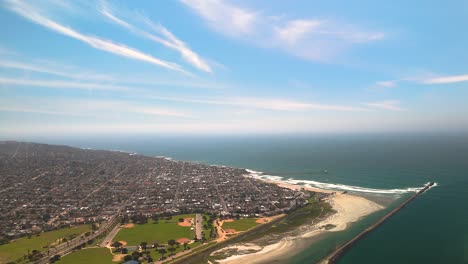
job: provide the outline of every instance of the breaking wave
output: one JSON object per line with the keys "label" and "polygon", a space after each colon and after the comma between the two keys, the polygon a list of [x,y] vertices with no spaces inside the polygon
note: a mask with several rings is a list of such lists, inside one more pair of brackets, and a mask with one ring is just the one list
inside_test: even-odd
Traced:
{"label": "breaking wave", "polygon": [[[383,194],[401,194],[413,192],[417,192],[424,188],[428,183],[423,186],[419,187],[413,187],[398,189],[378,189],[370,188],[348,185],[332,183],[327,183],[310,180],[298,180],[290,178],[286,179],[280,176],[267,175],[262,172],[255,171],[246,169],[251,177],[260,179],[265,180],[288,183],[291,184],[309,187],[314,187],[322,189],[343,191],[358,192],[366,193]],[[437,186],[437,183],[433,183],[435,184],[428,189]]]}

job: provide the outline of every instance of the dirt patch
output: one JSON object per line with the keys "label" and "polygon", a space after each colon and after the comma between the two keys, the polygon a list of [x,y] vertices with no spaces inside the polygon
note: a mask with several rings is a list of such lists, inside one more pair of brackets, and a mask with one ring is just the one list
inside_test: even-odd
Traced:
{"label": "dirt patch", "polygon": [[127,244],[127,242],[122,240],[118,241],[123,245],[121,246],[126,246]]}
{"label": "dirt patch", "polygon": [[234,219],[225,219],[224,222],[234,222]]}
{"label": "dirt patch", "polygon": [[256,223],[262,224],[267,223],[270,221],[266,218],[260,218],[256,220]]}
{"label": "dirt patch", "polygon": [[225,229],[225,233],[228,234],[235,234],[236,232],[236,230],[234,229]]}
{"label": "dirt patch", "polygon": [[184,218],[184,221],[182,222],[178,222],[178,225],[181,226],[187,227],[192,225],[192,222],[193,218]]}
{"label": "dirt patch", "polygon": [[134,228],[135,225],[133,223],[129,223],[127,224],[126,224],[122,227],[127,228]]}
{"label": "dirt patch", "polygon": [[191,240],[187,238],[180,238],[175,241],[181,244],[188,243],[191,241]]}
{"label": "dirt patch", "polygon": [[114,262],[118,262],[122,261],[125,255],[126,254],[117,254],[113,255],[112,261]]}

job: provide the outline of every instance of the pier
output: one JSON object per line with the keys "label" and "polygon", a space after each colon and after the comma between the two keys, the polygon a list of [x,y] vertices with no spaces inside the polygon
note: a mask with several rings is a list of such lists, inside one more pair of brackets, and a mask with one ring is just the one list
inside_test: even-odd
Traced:
{"label": "pier", "polygon": [[321,263],[328,264],[332,264],[337,263],[340,257],[356,243],[360,240],[364,238],[365,236],[385,222],[388,219],[399,211],[416,198],[434,185],[434,182],[430,182],[423,188],[413,195],[400,205],[386,214],[375,223],[357,235],[352,239],[334,251],[321,261]]}

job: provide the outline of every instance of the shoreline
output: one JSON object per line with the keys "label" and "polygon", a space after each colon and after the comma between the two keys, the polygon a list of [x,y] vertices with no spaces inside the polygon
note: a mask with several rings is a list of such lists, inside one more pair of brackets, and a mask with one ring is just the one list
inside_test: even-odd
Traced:
{"label": "shoreline", "polygon": [[[317,238],[321,235],[330,232],[336,232],[345,230],[350,224],[359,220],[368,215],[380,210],[384,209],[384,206],[360,196],[349,194],[340,193],[332,190],[328,190],[312,187],[292,184],[285,182],[259,178],[264,181],[275,184],[281,187],[297,190],[302,189],[314,192],[332,194],[331,196],[325,199],[332,207],[335,213],[320,221],[309,226],[311,230],[297,237],[286,237],[275,243],[269,244],[265,246],[261,246],[254,243],[240,243],[230,246],[229,248],[237,248],[239,252],[247,252],[247,254],[239,254],[230,256],[222,260],[218,260],[218,263],[227,264],[260,263],[269,263],[274,260],[284,259],[298,251],[301,246],[301,241]],[[335,227],[325,230],[324,225],[333,225]],[[215,252],[221,252],[226,249],[221,249]]]}

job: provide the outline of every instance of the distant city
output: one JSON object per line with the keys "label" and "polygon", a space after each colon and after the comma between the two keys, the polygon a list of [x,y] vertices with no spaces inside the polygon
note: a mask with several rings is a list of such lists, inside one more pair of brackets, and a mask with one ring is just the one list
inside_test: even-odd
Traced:
{"label": "distant city", "polygon": [[85,149],[41,144],[16,142],[0,142],[0,173],[2,177],[0,184],[0,235],[4,240],[78,224],[89,223],[106,222],[118,216],[128,216],[143,215],[147,217],[158,215],[171,215],[202,212],[226,216],[257,217],[274,215],[290,211],[307,203],[309,193],[286,188],[250,177],[248,171],[244,169],[200,164],[122,152]]}

